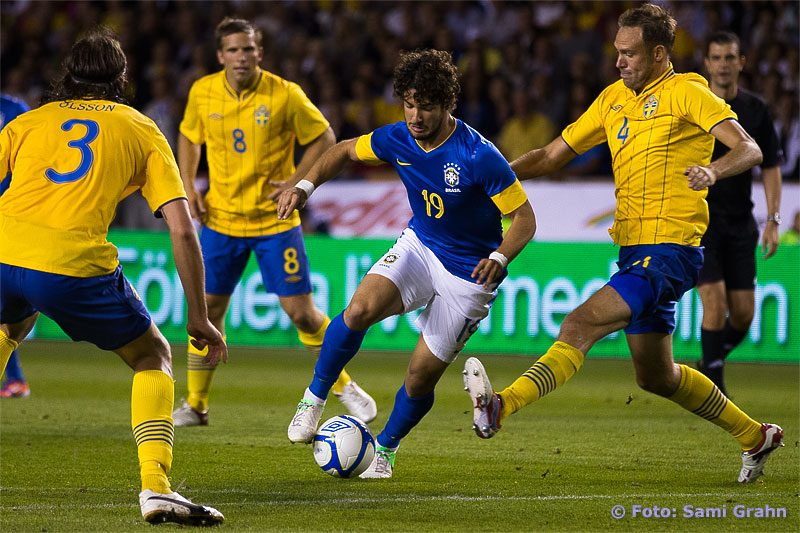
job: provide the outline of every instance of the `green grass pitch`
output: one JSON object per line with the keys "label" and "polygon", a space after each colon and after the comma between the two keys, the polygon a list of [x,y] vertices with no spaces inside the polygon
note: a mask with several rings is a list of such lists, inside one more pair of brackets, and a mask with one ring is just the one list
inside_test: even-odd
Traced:
{"label": "green grass pitch", "polygon": [[[563,388],[510,418],[495,439],[482,441],[471,430],[471,405],[461,383],[462,355],[438,384],[435,407],[404,441],[398,453],[393,480],[341,480],[326,475],[316,466],[309,446],[288,443],[286,428],[313,369],[313,360],[302,350],[232,348],[229,363],[215,375],[209,427],[176,429],[172,483],[183,495],[219,508],[227,518],[221,529],[235,531],[800,531],[799,375],[797,366],[729,364],[727,384],[735,402],[756,419],[783,425],[786,445],[768,460],[765,477],[750,486],[734,482],[741,464],[736,442],[715,426],[637,388],[630,360],[588,359],[580,373]],[[29,399],[0,400],[0,531],[139,531],[151,528],[140,517],[138,465],[131,433],[129,403],[131,372],[116,356],[83,343],[30,341],[22,345],[21,358],[33,391]],[[377,433],[386,421],[407,363],[407,353],[360,353],[347,369],[378,402],[379,416],[371,426]],[[496,386],[505,386],[531,364],[533,357],[481,357]],[[185,346],[175,348],[176,402],[185,394]],[[323,418],[344,413],[332,397]],[[786,516],[756,517],[782,508]],[[620,519],[611,517],[616,505],[626,514]],[[751,517],[736,516],[750,509]]]}

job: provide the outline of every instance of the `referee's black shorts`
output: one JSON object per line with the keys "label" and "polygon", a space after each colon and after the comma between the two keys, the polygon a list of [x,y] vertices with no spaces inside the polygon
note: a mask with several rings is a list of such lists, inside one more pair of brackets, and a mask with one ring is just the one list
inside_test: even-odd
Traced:
{"label": "referee's black shorts", "polygon": [[700,244],[704,247],[704,263],[699,275],[698,285],[714,282],[724,281],[727,290],[743,290],[755,288],[756,268],[756,261],[755,256],[759,233],[758,227],[752,215],[745,217],[729,217],[711,215],[709,226]]}

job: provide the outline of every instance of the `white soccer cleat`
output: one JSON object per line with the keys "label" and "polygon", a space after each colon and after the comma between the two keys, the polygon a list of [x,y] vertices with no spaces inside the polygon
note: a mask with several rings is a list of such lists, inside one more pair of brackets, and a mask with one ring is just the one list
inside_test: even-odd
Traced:
{"label": "white soccer cleat", "polygon": [[761,443],[751,450],[742,453],[742,468],[738,477],[738,482],[743,483],[752,483],[763,474],[763,469],[767,459],[771,453],[783,445],[783,431],[780,426],[773,424],[761,424],[761,430],[763,437]]}
{"label": "white soccer cleat", "polygon": [[324,405],[317,405],[311,401],[303,399],[298,403],[296,412],[288,428],[288,437],[291,442],[296,443],[308,443],[312,442],[314,436],[322,414],[324,409]]}
{"label": "white soccer cleat", "polygon": [[375,455],[371,464],[364,472],[359,475],[360,478],[366,478],[370,479],[381,478],[391,478],[393,473],[393,467],[396,456],[396,450],[392,450],[378,445],[375,451]]}
{"label": "white soccer cleat", "polygon": [[204,411],[200,411],[194,408],[186,401],[182,399],[182,405],[173,411],[172,415],[174,427],[207,426],[208,424],[208,408]]}
{"label": "white soccer cleat", "polygon": [[484,368],[480,361],[474,357],[466,359],[463,374],[464,387],[473,401],[473,429],[480,438],[488,439],[494,436],[500,429],[499,416],[502,405],[500,398],[493,390]]}
{"label": "white soccer cleat", "polygon": [[344,386],[341,393],[333,392],[334,396],[343,404],[350,414],[366,423],[373,421],[377,415],[377,408],[375,400],[353,381],[351,381]]}
{"label": "white soccer cleat", "polygon": [[172,522],[184,525],[195,526],[213,526],[220,525],[224,520],[224,516],[217,510],[211,507],[193,503],[176,492],[162,494],[148,489],[141,492],[139,496],[142,515],[145,521],[153,525],[168,522]]}

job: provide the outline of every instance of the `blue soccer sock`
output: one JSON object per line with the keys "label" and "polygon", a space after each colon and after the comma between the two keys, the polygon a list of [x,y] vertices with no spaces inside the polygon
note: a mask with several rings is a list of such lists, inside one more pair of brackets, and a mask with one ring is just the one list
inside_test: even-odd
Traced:
{"label": "blue soccer sock", "polygon": [[360,331],[351,330],[345,323],[341,312],[330,323],[327,328],[319,357],[315,367],[314,377],[308,389],[316,396],[322,399],[326,399],[332,387],[346,365],[358,351],[368,330]]}
{"label": "blue soccer sock", "polygon": [[5,381],[18,381],[25,382],[25,380],[19,360],[18,351],[16,348],[11,354],[5,369],[5,376],[4,374]]}
{"label": "blue soccer sock", "polygon": [[378,435],[377,441],[380,446],[391,449],[395,449],[399,446],[401,439],[407,435],[431,409],[434,403],[434,390],[423,396],[414,398],[409,397],[403,384],[396,395],[394,406],[384,430]]}

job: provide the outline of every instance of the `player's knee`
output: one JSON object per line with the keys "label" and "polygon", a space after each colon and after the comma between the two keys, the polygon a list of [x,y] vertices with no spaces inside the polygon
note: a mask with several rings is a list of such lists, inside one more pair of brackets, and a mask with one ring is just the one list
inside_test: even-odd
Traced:
{"label": "player's knee", "polygon": [[316,318],[316,314],[313,309],[285,309],[291,321],[298,330],[310,333],[315,333],[319,328]]}
{"label": "player's knee", "polygon": [[409,369],[406,373],[404,385],[408,396],[412,398],[422,397],[433,391],[438,380],[426,372],[420,369],[416,370]]}
{"label": "player's knee", "polygon": [[558,340],[584,352],[588,351],[599,338],[594,325],[589,317],[587,317],[585,312],[576,310],[567,315],[561,325],[559,333]]}
{"label": "player's knee", "polygon": [[676,385],[671,383],[664,376],[650,376],[636,375],[637,385],[642,389],[646,391],[660,396],[667,397],[671,396],[676,390]]}
{"label": "player's knee", "polygon": [[219,324],[223,322],[227,311],[228,306],[227,302],[223,304],[224,303],[215,303],[209,302],[207,308],[208,306],[208,313],[209,321],[213,324]]}
{"label": "player's knee", "polygon": [[365,330],[376,322],[377,313],[377,309],[368,302],[364,301],[354,301],[350,302],[344,313],[345,324],[351,329],[361,331]]}
{"label": "player's knee", "polygon": [[164,337],[157,328],[151,327],[144,335],[115,352],[135,371],[154,370],[160,370],[172,376],[172,363],[170,346]]}
{"label": "player's knee", "polygon": [[754,316],[754,310],[752,309],[736,310],[732,310],[728,318],[728,320],[732,328],[738,331],[745,331],[749,329]]}

